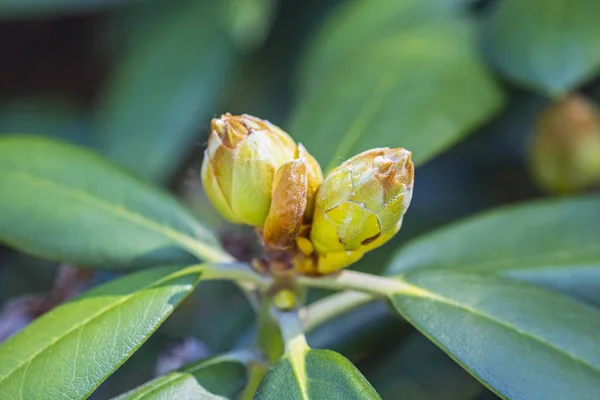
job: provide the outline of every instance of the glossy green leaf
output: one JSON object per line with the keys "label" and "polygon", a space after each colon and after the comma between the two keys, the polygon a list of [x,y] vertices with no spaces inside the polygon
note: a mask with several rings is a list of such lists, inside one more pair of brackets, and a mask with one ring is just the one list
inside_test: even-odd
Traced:
{"label": "glossy green leaf", "polygon": [[434,21],[439,21],[460,14],[465,6],[466,0],[380,0],[376,2],[361,0],[345,2],[338,8],[334,10],[331,16],[313,39],[306,55],[304,64],[302,68],[299,89],[303,94],[328,81],[331,75],[336,73],[336,68],[346,68],[343,62],[355,61],[356,53],[397,32],[418,26]]}
{"label": "glossy green leaf", "polygon": [[159,17],[154,24],[145,24],[146,29],[127,45],[101,96],[96,115],[100,132],[100,145],[110,158],[127,167],[140,176],[155,181],[164,181],[180,166],[186,154],[194,149],[202,151],[195,146],[202,128],[208,129],[211,117],[218,112],[215,107],[227,85],[235,57],[233,44],[222,28],[217,6],[212,2],[188,1],[167,8],[161,1],[151,6]]}
{"label": "glossy green leaf", "polygon": [[509,206],[462,221],[419,238],[406,244],[394,257],[386,273],[395,274],[418,269],[453,269],[500,274],[553,288],[600,304],[600,195],[577,198],[539,201],[515,206]]}
{"label": "glossy green leaf", "polygon": [[261,383],[254,398],[260,400],[270,399],[275,400],[317,399],[340,400],[358,400],[381,399],[370,384],[352,363],[340,354],[329,350],[306,349],[295,353],[286,353],[275,366],[271,368]]}
{"label": "glossy green leaf", "polygon": [[294,112],[289,132],[299,141],[328,169],[356,153],[375,147],[404,147],[412,151],[415,163],[423,163],[459,140],[500,109],[503,99],[502,94],[477,57],[473,43],[473,31],[469,25],[458,20],[445,23],[431,24],[400,32],[371,44],[361,54],[339,70],[311,94],[301,98]]}
{"label": "glossy green leaf", "polygon": [[197,285],[201,271],[197,268],[179,269],[175,267],[164,267],[139,272],[98,287],[71,301],[54,309],[38,319],[0,346],[0,392],[4,399],[62,399],[85,398],[132,354],[164,320],[184,297]]}
{"label": "glossy green leaf", "polygon": [[247,380],[246,364],[249,360],[251,355],[241,352],[235,354],[219,356],[197,362],[177,371],[166,374],[151,381],[114,399],[117,400],[161,400],[180,399],[215,400],[234,399],[243,389]]}
{"label": "glossy green leaf", "polygon": [[502,277],[456,271],[425,270],[409,272],[403,278],[404,284],[399,282],[400,290],[390,298],[398,312],[482,382],[504,398],[513,399],[596,399],[600,390],[600,347],[597,340],[600,329],[600,311],[555,292]]}
{"label": "glossy green leaf", "polygon": [[[164,338],[160,331],[162,326],[152,335],[148,339],[127,361],[116,370],[97,388],[89,398],[91,400],[106,400],[117,396],[130,390],[134,387],[141,385],[155,377],[157,372],[163,372],[164,364],[164,354],[170,354],[169,351],[175,347],[169,347],[165,348]],[[202,289],[196,288],[194,292]]]}
{"label": "glossy green leaf", "polygon": [[0,138],[0,240],[19,249],[45,258],[73,263],[80,266],[129,267],[179,261],[188,257],[183,249],[207,260],[218,261],[226,257],[218,247],[215,240],[194,218],[190,213],[171,197],[133,178],[96,155],[80,148],[45,138],[25,136],[5,136]]}
{"label": "glossy green leaf", "polygon": [[506,75],[518,82],[551,95],[559,95],[567,93],[597,73],[600,68],[600,9],[596,0],[506,0],[497,3],[490,27],[490,50],[493,60]]}
{"label": "glossy green leaf", "polygon": [[366,376],[383,399],[395,399],[401,392],[403,400],[473,400],[485,390],[482,385],[427,339],[418,333],[414,333],[396,349],[388,349],[375,364],[371,373]]}

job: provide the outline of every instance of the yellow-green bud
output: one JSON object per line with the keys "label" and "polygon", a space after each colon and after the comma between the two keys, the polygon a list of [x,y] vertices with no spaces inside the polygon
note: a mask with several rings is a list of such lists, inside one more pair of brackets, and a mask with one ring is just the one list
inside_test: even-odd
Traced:
{"label": "yellow-green bud", "polygon": [[301,272],[324,274],[329,273],[355,262],[366,252],[380,246],[392,238],[401,227],[402,219],[411,201],[414,178],[414,170],[410,152],[401,148],[380,148],[364,152],[346,161],[327,175],[316,196],[314,214],[309,236],[302,236],[297,239],[297,245],[302,255],[296,259],[296,266]]}
{"label": "yellow-green bud", "polygon": [[269,212],[271,201],[273,179],[278,168],[296,157],[298,150],[296,144],[283,130],[268,122],[249,115],[234,116],[227,114],[212,120],[210,137],[202,166],[202,180],[209,199],[218,211],[230,222],[262,227]]}
{"label": "yellow-green bud", "polygon": [[287,311],[291,310],[296,307],[296,302],[297,304],[295,293],[288,289],[282,289],[274,294],[272,298],[273,305],[280,311]]}
{"label": "yellow-green bud", "polygon": [[572,192],[600,183],[600,115],[594,105],[581,95],[572,95],[552,105],[541,114],[535,129],[531,149],[530,167],[534,179],[540,187],[547,190],[561,193]]}
{"label": "yellow-green bud", "polygon": [[202,167],[202,180],[209,199],[218,211],[230,222],[250,225],[261,229],[265,244],[271,248],[284,249],[294,245],[296,236],[303,224],[308,224],[312,219],[315,195],[323,180],[321,167],[302,145],[298,145],[282,130],[269,122],[248,115],[236,116],[225,114],[220,118],[212,120],[210,136]]}

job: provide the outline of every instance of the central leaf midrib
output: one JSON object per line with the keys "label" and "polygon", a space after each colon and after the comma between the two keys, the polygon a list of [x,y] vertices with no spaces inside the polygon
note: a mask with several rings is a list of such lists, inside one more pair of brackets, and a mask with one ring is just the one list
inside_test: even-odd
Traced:
{"label": "central leaf midrib", "polygon": [[59,184],[54,181],[40,177],[24,171],[4,169],[6,175],[12,175],[17,179],[21,179],[28,182],[33,186],[39,186],[51,189],[67,197],[71,197],[88,204],[107,211],[114,216],[128,221],[134,224],[148,229],[161,235],[166,238],[178,243],[194,254],[203,256],[206,260],[215,262],[226,261],[224,253],[216,251],[195,238],[176,230],[169,226],[162,225],[153,220],[132,211],[121,205],[117,206],[99,197],[93,195],[86,191],[75,189]]}
{"label": "central leaf midrib", "polygon": [[[492,257],[466,261],[452,260],[448,264],[448,259],[433,260],[429,260],[425,263],[416,265],[404,270],[392,272],[392,275],[399,275],[410,271],[424,269],[452,268],[457,269],[475,271],[486,270],[491,266],[510,264],[518,261],[521,267],[503,268],[508,271],[513,271],[538,269],[543,267],[530,264],[536,264],[547,261],[556,261],[559,263],[581,263],[586,261],[590,258],[590,262],[594,262],[595,258],[597,257],[596,261],[600,264],[600,251],[597,243],[579,247],[580,251],[574,252],[576,256],[564,256],[570,250],[566,248],[523,256],[519,258],[513,257]],[[399,254],[394,264],[400,264],[404,262],[405,255]],[[555,264],[549,266],[558,269],[568,267],[568,264]],[[417,247],[405,250],[409,257],[416,251]],[[470,268],[475,265],[482,268]]]}
{"label": "central leaf midrib", "polygon": [[189,375],[185,373],[178,371],[174,371],[174,372],[164,376],[164,379],[159,382],[155,382],[155,385],[150,386],[145,390],[135,394],[134,393],[130,400],[137,400],[142,399],[146,396],[150,395],[165,387],[166,385],[183,380],[186,378],[193,377],[193,375]]}
{"label": "central leaf midrib", "polygon": [[181,275],[176,272],[142,287],[134,292],[124,297],[110,305],[99,310],[98,312],[74,325],[62,334],[50,341],[39,350],[35,352],[14,367],[8,374],[3,377],[0,377],[0,386],[11,376],[28,363],[49,349],[49,348],[65,338],[78,329],[81,328],[110,311],[124,304],[131,299],[145,290],[152,288],[175,278],[181,277]]}
{"label": "central leaf midrib", "polygon": [[600,370],[596,367],[575,355],[570,353],[566,350],[555,346],[551,343],[545,340],[545,338],[537,336],[535,334],[524,331],[513,325],[507,322],[497,318],[489,314],[430,291],[423,287],[403,282],[408,285],[413,289],[396,293],[396,295],[409,297],[424,298],[457,308],[473,314],[496,324],[504,327],[509,330],[529,338],[555,351],[560,354],[581,364],[592,370],[595,374],[600,375]]}

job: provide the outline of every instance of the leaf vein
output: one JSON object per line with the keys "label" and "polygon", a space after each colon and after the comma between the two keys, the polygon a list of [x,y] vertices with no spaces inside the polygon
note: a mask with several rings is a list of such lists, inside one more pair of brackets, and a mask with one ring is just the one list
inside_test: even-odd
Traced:
{"label": "leaf vein", "polygon": [[600,370],[595,366],[575,355],[561,348],[557,347],[543,338],[532,333],[519,329],[518,327],[475,308],[458,302],[451,299],[429,291],[422,287],[405,282],[401,282],[409,287],[395,293],[410,297],[419,297],[446,304],[453,307],[467,311],[482,318],[490,321],[538,342],[543,345],[587,367],[600,376]]}
{"label": "leaf vein", "polygon": [[107,211],[117,217],[128,221],[134,224],[155,232],[181,245],[195,255],[202,259],[209,261],[217,262],[228,261],[229,256],[221,251],[213,249],[190,235],[183,234],[169,226],[156,222],[151,219],[130,210],[121,205],[115,205],[86,191],[74,189],[60,184],[54,181],[36,176],[27,172],[18,170],[4,169],[6,175],[13,175],[14,178],[27,182],[33,186],[43,187],[58,192],[92,206]]}
{"label": "leaf vein", "polygon": [[3,376],[0,376],[0,385],[24,366],[29,364],[33,359],[37,357],[59,341],[62,340],[78,329],[83,327],[89,323],[107,312],[112,310],[122,305],[143,291],[159,285],[166,280],[175,276],[173,275],[169,275],[165,279],[161,279],[143,287],[130,294],[123,297],[111,304],[99,310],[94,314],[74,325],[60,335],[52,339],[47,344],[37,351],[33,353],[14,367],[9,373]]}

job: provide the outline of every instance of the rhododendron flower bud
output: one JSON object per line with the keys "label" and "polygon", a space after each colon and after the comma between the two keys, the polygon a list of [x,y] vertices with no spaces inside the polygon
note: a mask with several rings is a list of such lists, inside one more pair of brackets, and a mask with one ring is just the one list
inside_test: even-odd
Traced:
{"label": "rhododendron flower bud", "polygon": [[382,245],[393,237],[401,227],[402,219],[408,208],[412,197],[414,170],[410,152],[402,148],[380,148],[366,151],[346,161],[328,174],[317,193],[312,224],[309,235],[300,235],[296,242],[301,254],[297,259],[297,267],[301,272],[325,274],[344,267],[360,259],[364,253]]}
{"label": "rhododendron flower bud", "polygon": [[562,193],[574,192],[600,183],[600,114],[594,105],[585,98],[579,95],[572,95],[550,106],[542,113],[537,123],[531,148],[530,159],[531,172],[536,182],[541,188],[551,191]]}
{"label": "rhododendron flower bud", "polygon": [[248,115],[236,116],[227,114],[212,120],[210,136],[202,167],[202,180],[209,199],[222,216],[233,223],[262,226],[271,207],[272,186],[275,173],[280,166],[294,159],[298,151],[295,142],[283,131],[269,122]]}

